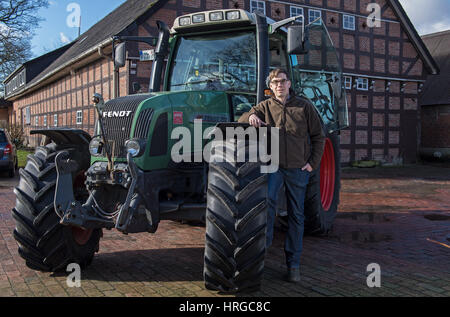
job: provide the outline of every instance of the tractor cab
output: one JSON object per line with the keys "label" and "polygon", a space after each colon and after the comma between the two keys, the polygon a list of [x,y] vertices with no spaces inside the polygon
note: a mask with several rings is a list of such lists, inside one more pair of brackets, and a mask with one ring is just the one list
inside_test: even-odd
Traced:
{"label": "tractor cab", "polygon": [[[265,80],[271,69],[283,68],[289,71],[294,92],[309,99],[316,107],[329,133],[348,127],[348,111],[340,61],[326,27],[320,18],[305,26],[303,16],[294,17],[278,22],[268,18],[242,10],[216,10],[196,13],[177,17],[170,32],[162,21],[157,23],[160,28],[160,37],[152,39],[157,45],[150,86],[150,91],[154,92],[162,90],[168,92],[194,91],[225,92],[231,100],[232,108],[231,121],[237,121],[241,114],[267,97],[268,89]],[[116,51],[116,65],[124,65],[125,51],[121,48]],[[120,41],[139,41],[152,42],[149,38],[117,37]]]}

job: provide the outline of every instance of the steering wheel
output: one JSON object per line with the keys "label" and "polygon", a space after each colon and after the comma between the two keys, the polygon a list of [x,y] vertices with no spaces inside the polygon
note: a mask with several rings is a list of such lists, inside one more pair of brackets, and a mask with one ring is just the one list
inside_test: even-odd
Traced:
{"label": "steering wheel", "polygon": [[205,90],[207,87],[210,80],[208,77],[201,75],[199,76],[191,76],[187,81],[185,85],[187,90]]}

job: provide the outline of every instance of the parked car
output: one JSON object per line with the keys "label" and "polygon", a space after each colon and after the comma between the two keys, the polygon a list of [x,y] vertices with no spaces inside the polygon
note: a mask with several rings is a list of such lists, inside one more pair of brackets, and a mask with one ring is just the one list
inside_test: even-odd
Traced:
{"label": "parked car", "polygon": [[7,170],[10,178],[14,177],[17,169],[18,164],[18,160],[16,148],[8,132],[4,129],[0,129],[0,170],[2,171]]}

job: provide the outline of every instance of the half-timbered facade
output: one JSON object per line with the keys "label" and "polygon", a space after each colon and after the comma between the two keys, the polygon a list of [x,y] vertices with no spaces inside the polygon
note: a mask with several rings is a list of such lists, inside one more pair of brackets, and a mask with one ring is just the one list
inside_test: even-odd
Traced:
{"label": "half-timbered facade", "polygon": [[[428,75],[438,73],[439,69],[397,0],[294,0],[290,1],[260,0],[128,0],[78,38],[71,48],[19,92],[6,97],[14,103],[14,109],[18,120],[23,120],[26,111],[31,111],[31,122],[25,125],[26,130],[56,126],[65,126],[85,129],[92,133],[95,117],[90,98],[95,91],[101,93],[106,100],[118,96],[136,93],[147,90],[152,62],[140,62],[139,51],[149,49],[145,44],[128,44],[128,64],[115,74],[111,59],[111,36],[119,34],[124,35],[157,36],[156,21],[161,20],[171,26],[176,17],[187,13],[222,8],[237,8],[249,11],[259,10],[275,20],[302,14],[307,24],[320,17],[327,26],[342,63],[348,100],[350,128],[341,132],[341,157],[344,164],[359,160],[373,159],[385,162],[415,162],[418,153],[420,112],[418,105],[419,94]],[[372,13],[368,9],[370,4],[377,4],[380,12],[379,26],[374,28],[368,17]],[[29,137],[30,144],[35,145],[39,137]]]}

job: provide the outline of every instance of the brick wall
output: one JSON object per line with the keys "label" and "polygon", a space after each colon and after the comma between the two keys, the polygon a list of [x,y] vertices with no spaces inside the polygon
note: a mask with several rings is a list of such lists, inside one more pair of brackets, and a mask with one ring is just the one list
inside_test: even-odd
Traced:
{"label": "brick wall", "polygon": [[[13,107],[16,112],[16,118],[17,122],[24,122],[25,108],[30,106],[31,116],[31,125],[23,125],[27,136],[27,141],[30,146],[35,146],[39,144],[42,136],[29,136],[30,130],[54,127],[56,122],[58,127],[67,127],[81,129],[85,130],[92,135],[94,132],[94,127],[96,116],[95,110],[92,106],[91,98],[95,92],[100,93],[104,97],[105,101],[110,100],[113,96],[113,66],[112,62],[104,58],[99,58],[98,60],[83,67],[13,102]],[[120,96],[128,95],[127,77],[128,67],[123,67],[120,73]],[[81,111],[82,115],[81,120],[77,121],[77,111]],[[47,124],[45,125],[45,116],[47,120]]]}
{"label": "brick wall", "polygon": [[421,114],[422,118],[421,125],[422,130],[421,141],[421,148],[450,148],[450,105],[440,105],[438,106],[423,106],[421,109]]}

